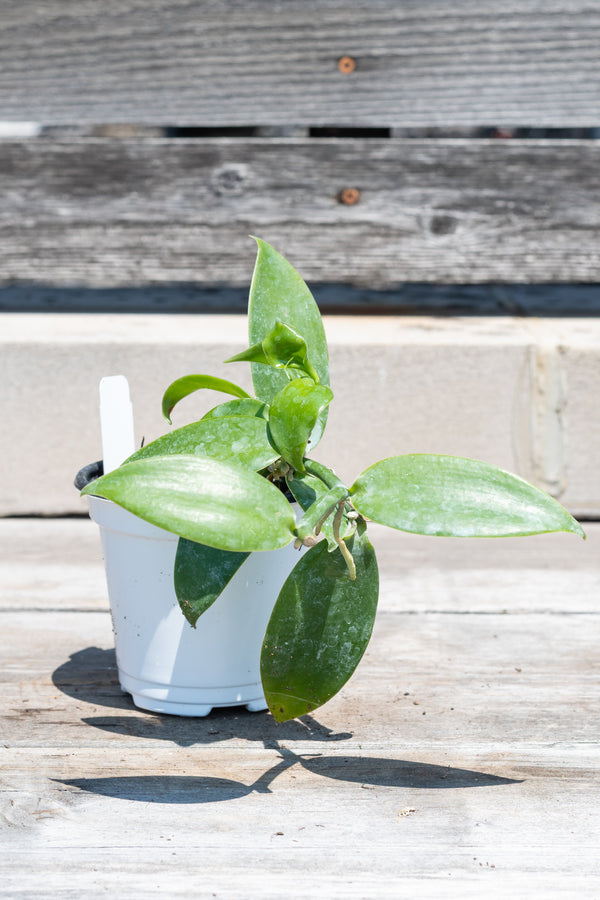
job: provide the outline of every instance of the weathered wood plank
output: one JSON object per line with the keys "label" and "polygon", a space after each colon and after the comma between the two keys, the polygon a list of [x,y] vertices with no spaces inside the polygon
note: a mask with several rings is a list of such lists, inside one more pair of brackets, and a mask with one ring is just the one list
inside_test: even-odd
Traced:
{"label": "weathered wood plank", "polygon": [[[327,733],[353,733],[355,741],[385,744],[391,733],[401,733],[405,744],[417,744],[431,737],[448,745],[458,741],[496,746],[500,742],[593,742],[600,737],[596,713],[599,692],[597,647],[600,636],[600,616],[596,613],[569,614],[568,607],[563,613],[491,612],[485,614],[391,611],[381,608],[370,647],[353,679],[334,700],[315,714],[315,740],[327,740]],[[204,722],[187,725],[179,720],[162,720],[134,708],[129,697],[122,696],[117,679],[109,613],[37,612],[25,611],[1,614],[2,632],[0,648],[5,670],[2,677],[3,740],[16,747],[97,747],[168,742],[205,742],[303,739],[304,730],[294,725],[278,729],[267,714],[258,714],[248,723],[246,713],[216,712]],[[482,591],[479,578],[463,585],[474,604],[474,593]],[[531,591],[537,592],[535,571],[527,575]]]}
{"label": "weathered wood plank", "polygon": [[[568,610],[569,615],[597,612],[600,593],[600,525],[595,522],[585,522],[586,542],[564,534],[533,536],[523,540],[487,540],[435,539],[400,532],[371,523],[369,534],[386,577],[382,585],[380,605],[387,610],[405,614],[430,612],[487,614],[558,613]],[[26,518],[0,518],[0,613],[23,611],[33,614],[52,611],[79,612],[106,612],[108,606],[98,526],[84,516],[62,519]],[[74,664],[70,669],[76,677],[81,672]],[[580,590],[572,594],[574,579]]]}
{"label": "weathered wood plank", "polygon": [[532,897],[597,897],[597,808],[593,795],[598,756],[592,749],[575,745],[534,748],[504,744],[499,752],[461,746],[408,747],[400,741],[392,751],[347,751],[344,746],[294,745],[282,762],[276,749],[232,751],[226,747],[156,748],[106,750],[91,755],[74,746],[68,753],[47,754],[20,750],[3,752],[10,787],[3,804],[5,822],[0,870],[6,895],[30,898],[51,892],[53,896],[190,896],[190,884],[198,897],[267,898],[396,898],[402,895],[431,898],[454,896],[503,898],[525,892]]}
{"label": "weathered wood plank", "polygon": [[[571,555],[560,538],[536,539],[531,559],[523,549],[529,542],[450,542],[410,538],[400,555],[382,541],[383,608],[370,653],[341,695],[312,717],[278,727],[268,715],[226,711],[201,720],[147,714],[132,707],[116,685],[108,612],[65,610],[55,595],[36,614],[21,607],[18,592],[1,575],[5,563],[22,566],[24,591],[33,591],[53,561],[65,557],[65,577],[86,591],[80,565],[90,549],[91,525],[83,521],[17,521],[0,522],[0,545],[8,551],[0,562],[0,694],[2,786],[0,793],[0,875],[6,896],[100,897],[227,896],[234,900],[296,898],[418,898],[530,896],[595,898],[600,882],[597,853],[600,824],[597,800],[598,744],[598,614],[570,615],[574,607],[591,609],[598,590],[579,576],[599,574],[600,526],[590,526],[590,543]],[[434,574],[444,569],[462,578],[461,613],[429,612],[400,581],[407,564],[427,595],[437,590]],[[571,577],[571,592],[551,612],[542,612],[537,579],[548,574]],[[515,572],[531,590],[531,605],[521,610],[507,580],[495,581],[514,554]],[[473,562],[488,577],[469,580]]]}
{"label": "weathered wood plank", "polygon": [[[185,125],[303,123],[309,124],[412,125],[516,124],[531,125],[596,124],[600,74],[597,50],[600,32],[600,10],[585,0],[511,1],[500,8],[490,0],[424,3],[377,0],[367,5],[336,0],[290,0],[276,9],[266,0],[191,3],[187,0],[150,0],[143,4],[110,0],[99,7],[91,2],[22,0],[17,4],[5,4],[0,24],[0,53],[4,62],[0,90],[0,118],[49,122],[136,122]],[[347,55],[355,59],[355,69],[348,75],[338,69],[338,61]]]}
{"label": "weathered wood plank", "polygon": [[[374,288],[406,282],[547,282],[600,281],[600,255],[597,238],[600,221],[600,143],[585,141],[402,140],[248,139],[114,141],[103,139],[64,141],[37,139],[0,142],[0,237],[3,249],[2,281],[101,286],[183,282],[206,285],[247,285],[254,252],[247,233],[256,233],[278,246],[312,282],[346,282]],[[361,192],[357,204],[340,203],[340,192],[349,186]]]}

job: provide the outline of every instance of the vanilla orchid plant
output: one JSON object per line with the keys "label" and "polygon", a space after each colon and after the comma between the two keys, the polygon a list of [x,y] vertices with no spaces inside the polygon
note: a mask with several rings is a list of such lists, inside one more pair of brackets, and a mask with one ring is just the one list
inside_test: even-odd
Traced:
{"label": "vanilla orchid plant", "polygon": [[[517,476],[480,461],[453,456],[411,453],[377,461],[346,486],[330,467],[311,455],[322,436],[333,394],[330,387],[327,344],[319,310],[306,284],[292,266],[266,242],[258,240],[258,253],[249,299],[249,347],[226,362],[251,364],[254,398],[234,382],[203,374],[186,375],[168,386],[161,405],[168,422],[177,403],[195,391],[210,389],[234,397],[214,407],[201,420],[173,430],[137,451],[120,467],[85,486],[83,493],[104,497],[148,521],[179,536],[173,583],[183,613],[193,627],[215,601],[250,553],[278,549],[291,542],[308,550],[299,556],[275,603],[262,645],[261,676],[266,700],[275,719],[282,721],[311,712],[335,695],[353,673],[369,642],[376,612],[379,587],[377,560],[366,531],[371,521],[407,532],[428,535],[468,537],[498,537],[562,531],[584,536],[581,526],[557,501]],[[354,426],[360,428],[359,409]]]}

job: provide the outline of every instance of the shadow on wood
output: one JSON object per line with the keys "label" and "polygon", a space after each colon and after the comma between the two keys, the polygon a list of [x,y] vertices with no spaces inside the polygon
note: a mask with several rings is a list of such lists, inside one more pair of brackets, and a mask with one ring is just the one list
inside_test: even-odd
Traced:
{"label": "shadow on wood", "polygon": [[97,647],[88,647],[71,655],[69,659],[52,673],[53,684],[63,693],[75,699],[96,705],[122,709],[132,709],[133,705],[129,696],[122,693],[119,685],[115,653],[114,649],[101,649]]}
{"label": "shadow on wood", "polygon": [[114,649],[88,647],[71,655],[70,659],[55,670],[52,676],[53,683],[61,692],[81,702],[140,714],[136,715],[116,715],[82,718],[84,723],[102,730],[135,738],[166,740],[182,747],[213,743],[237,737],[252,741],[300,740],[307,741],[350,740],[352,733],[336,733],[309,716],[278,725],[268,712],[249,712],[243,707],[215,708],[208,717],[180,717],[142,711],[135,707],[129,695],[122,692],[119,683]]}
{"label": "shadow on wood", "polygon": [[446,789],[496,786],[521,783],[517,780],[469,770],[412,761],[369,757],[305,756],[277,747],[282,760],[249,785],[231,779],[209,776],[140,776],[85,778],[67,780],[60,783],[86,792],[135,801],[174,804],[189,804],[228,801],[254,793],[272,793],[270,786],[281,773],[297,764],[314,775],[348,782],[374,786],[419,789]]}

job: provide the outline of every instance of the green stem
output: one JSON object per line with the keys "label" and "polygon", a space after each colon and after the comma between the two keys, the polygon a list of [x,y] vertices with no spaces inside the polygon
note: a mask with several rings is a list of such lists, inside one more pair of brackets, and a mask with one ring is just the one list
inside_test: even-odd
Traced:
{"label": "green stem", "polygon": [[314,460],[305,458],[304,463],[306,472],[316,477],[326,485],[330,489],[343,489],[345,492],[345,497],[349,497],[349,491],[340,479],[335,474],[335,473],[326,466]]}
{"label": "green stem", "polygon": [[303,541],[311,535],[318,535],[323,523],[331,514],[340,502],[345,503],[346,490],[342,485],[342,488],[333,488],[322,495],[311,505],[297,525],[296,530],[296,535]]}

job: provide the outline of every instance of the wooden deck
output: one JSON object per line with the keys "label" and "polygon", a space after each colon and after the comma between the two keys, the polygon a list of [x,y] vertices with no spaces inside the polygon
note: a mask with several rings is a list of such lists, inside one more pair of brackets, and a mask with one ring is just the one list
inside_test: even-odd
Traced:
{"label": "wooden deck", "polygon": [[0,897],[72,897],[371,898],[600,897],[599,724],[600,660],[600,525],[589,525],[587,543],[568,536],[548,536],[520,541],[456,542],[376,532],[383,586],[376,633],[364,662],[341,694],[313,716],[277,727],[268,715],[230,710],[197,720],[147,714],[134,708],[118,687],[97,533],[87,520],[0,519],[1,708]]}

